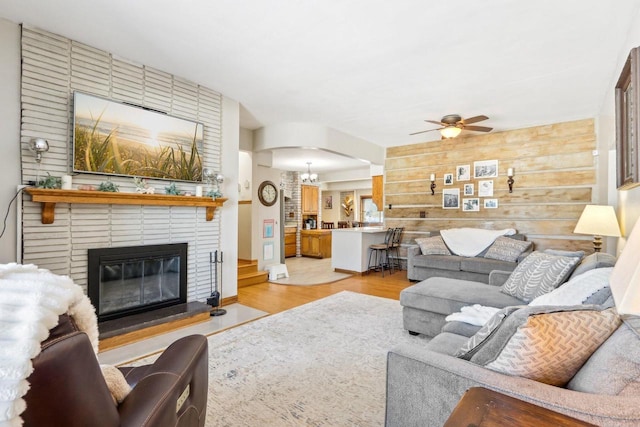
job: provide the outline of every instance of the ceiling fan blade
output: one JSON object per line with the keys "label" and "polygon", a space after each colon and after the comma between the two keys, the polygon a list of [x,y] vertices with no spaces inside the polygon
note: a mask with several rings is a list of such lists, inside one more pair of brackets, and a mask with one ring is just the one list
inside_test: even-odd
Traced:
{"label": "ceiling fan blade", "polygon": [[482,126],[469,126],[465,125],[463,129],[472,131],[485,132],[489,132],[494,128]]}
{"label": "ceiling fan blade", "polygon": [[416,132],[409,134],[410,136],[413,135],[429,132],[438,130],[440,129],[430,129],[428,130],[427,130]]}
{"label": "ceiling fan blade", "polygon": [[483,115],[479,115],[466,119],[464,119],[464,123],[466,124],[470,124],[486,120],[490,119],[487,116]]}
{"label": "ceiling fan blade", "polygon": [[431,123],[439,125],[444,126],[444,124],[442,122],[438,121],[429,120],[425,120],[425,122]]}

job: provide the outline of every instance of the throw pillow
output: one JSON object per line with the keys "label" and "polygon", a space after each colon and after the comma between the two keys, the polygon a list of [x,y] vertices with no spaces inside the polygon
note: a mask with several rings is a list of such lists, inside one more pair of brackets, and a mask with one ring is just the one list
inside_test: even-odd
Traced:
{"label": "throw pillow", "polygon": [[519,240],[501,236],[497,238],[488,250],[484,257],[487,258],[510,262],[516,262],[519,256],[531,246],[532,242]]}
{"label": "throw pillow", "polygon": [[518,265],[501,288],[502,292],[512,296],[528,303],[538,296],[548,293],[564,282],[580,260],[575,257],[566,257],[546,254],[538,251],[534,251],[523,260]]}
{"label": "throw pillow", "polygon": [[577,305],[585,303],[586,300],[598,291],[609,286],[609,278],[613,268],[602,268],[588,271],[571,279],[566,283],[550,292],[537,297],[529,303],[530,306],[541,305]]}
{"label": "throw pillow", "polygon": [[614,267],[616,262],[616,258],[608,253],[596,252],[583,258],[571,275],[570,278],[572,278],[585,272],[593,269],[610,267]]}
{"label": "throw pillow", "polygon": [[556,386],[564,386],[576,373],[595,351],[620,325],[621,321],[614,308],[605,309],[596,306],[546,307],[525,307],[515,312],[505,320],[484,345],[471,357],[471,361],[492,370],[509,375],[519,376]]}
{"label": "throw pillow", "polygon": [[414,239],[419,246],[423,255],[451,255],[451,253],[445,244],[441,236],[435,236],[431,237]]}
{"label": "throw pillow", "polygon": [[523,307],[524,306],[511,306],[502,309],[496,313],[472,336],[468,340],[453,356],[467,360],[469,360],[476,353],[492,334],[501,324],[508,315]]}

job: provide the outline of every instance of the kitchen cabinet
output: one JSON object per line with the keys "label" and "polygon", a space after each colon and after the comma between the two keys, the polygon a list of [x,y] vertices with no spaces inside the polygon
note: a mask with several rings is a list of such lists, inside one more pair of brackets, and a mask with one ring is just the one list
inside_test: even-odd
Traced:
{"label": "kitchen cabinet", "polygon": [[297,251],[296,248],[296,241],[297,227],[289,227],[285,226],[284,240],[285,250],[285,257],[289,257],[296,256]]}
{"label": "kitchen cabinet", "polygon": [[319,198],[319,188],[316,186],[306,185],[302,185],[302,215],[317,215],[319,210],[318,206],[319,206],[318,200]]}
{"label": "kitchen cabinet", "polygon": [[331,258],[331,230],[325,229],[326,230],[321,229],[319,230],[301,230],[300,234],[301,244],[301,255],[303,256],[319,258]]}

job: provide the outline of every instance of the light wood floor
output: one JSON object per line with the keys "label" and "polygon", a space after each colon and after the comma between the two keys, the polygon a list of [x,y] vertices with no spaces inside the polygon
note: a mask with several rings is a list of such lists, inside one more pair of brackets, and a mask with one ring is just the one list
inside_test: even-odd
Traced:
{"label": "light wood floor", "polygon": [[400,291],[413,284],[406,278],[406,271],[397,271],[391,275],[386,271],[383,278],[380,272],[362,276],[353,275],[349,278],[328,284],[301,286],[264,283],[238,288],[238,303],[273,314],[326,297],[344,290],[398,300]]}

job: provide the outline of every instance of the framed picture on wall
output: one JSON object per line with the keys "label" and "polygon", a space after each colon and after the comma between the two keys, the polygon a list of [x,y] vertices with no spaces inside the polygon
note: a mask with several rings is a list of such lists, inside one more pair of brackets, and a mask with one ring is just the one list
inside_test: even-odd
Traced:
{"label": "framed picture on wall", "polygon": [[478,182],[478,196],[481,197],[493,197],[493,187],[494,181],[492,180],[482,180]]}
{"label": "framed picture on wall", "polygon": [[272,260],[274,256],[274,243],[272,242],[265,242],[263,245],[263,260]]}
{"label": "framed picture on wall", "polygon": [[640,177],[638,132],[640,128],[638,121],[640,117],[639,110],[640,104],[640,48],[636,47],[631,50],[620,75],[615,88],[615,110],[616,134],[617,188],[625,190],[639,185]]}
{"label": "framed picture on wall", "polygon": [[474,178],[492,178],[498,176],[498,160],[487,160],[485,161],[480,161],[474,162]]}
{"label": "framed picture on wall", "polygon": [[470,179],[470,169],[471,171],[470,165],[460,165],[456,167],[457,182],[458,181],[469,181]]}
{"label": "framed picture on wall", "polygon": [[490,198],[488,199],[484,199],[484,208],[487,209],[497,209],[498,207],[498,199],[494,198]]}
{"label": "framed picture on wall", "polygon": [[474,212],[479,211],[479,205],[480,203],[479,198],[463,198],[462,203],[462,208],[463,212]]}
{"label": "framed picture on wall", "polygon": [[463,192],[465,196],[472,195],[474,194],[474,184],[464,184],[464,192]]}
{"label": "framed picture on wall", "polygon": [[460,205],[460,189],[457,188],[453,189],[443,189],[443,206],[442,204],[443,209],[459,209]]}
{"label": "framed picture on wall", "polygon": [[324,197],[324,208],[327,209],[332,209],[332,196],[330,195]]}
{"label": "framed picture on wall", "polygon": [[274,234],[274,223],[275,223],[274,219],[265,219],[263,222],[263,238],[273,238]]}
{"label": "framed picture on wall", "polygon": [[444,174],[444,179],[443,177],[444,183],[444,185],[453,185],[453,174],[449,173],[448,174]]}

